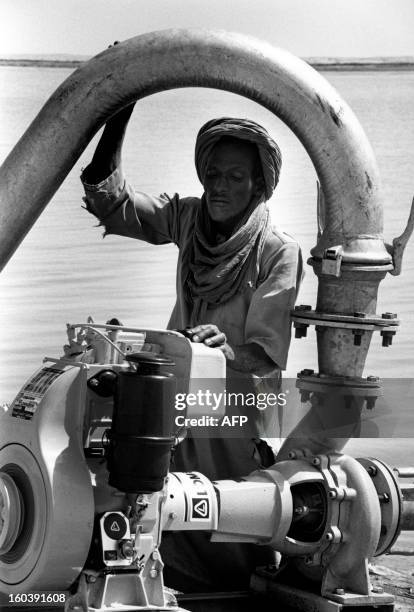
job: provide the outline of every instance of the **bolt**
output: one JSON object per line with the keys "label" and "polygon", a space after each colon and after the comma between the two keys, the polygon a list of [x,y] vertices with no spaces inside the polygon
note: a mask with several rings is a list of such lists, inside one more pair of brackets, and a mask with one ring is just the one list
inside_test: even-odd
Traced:
{"label": "bolt", "polygon": [[309,508],[306,506],[299,506],[294,509],[294,513],[298,515],[305,515],[309,513]]}
{"label": "bolt", "polygon": [[294,460],[297,458],[297,453],[294,451],[289,451],[288,456],[289,459]]}
{"label": "bolt", "polygon": [[93,378],[89,379],[89,385],[93,387],[95,387],[99,386],[99,382],[96,378]]}
{"label": "bolt", "polygon": [[396,313],[386,312],[381,315],[382,319],[395,319],[397,318],[397,314]]}
{"label": "bolt", "polygon": [[321,463],[321,459],[318,457],[314,457],[312,460],[312,464],[315,466],[319,466]]}
{"label": "bolt", "polygon": [[134,548],[132,542],[128,540],[125,541],[121,543],[121,552],[122,556],[126,559],[132,559],[134,555]]}
{"label": "bolt", "polygon": [[392,345],[393,337],[396,333],[395,331],[383,331],[381,332],[382,340],[382,345],[383,347],[387,347]]}
{"label": "bolt", "polygon": [[307,335],[307,328],[310,326],[307,324],[294,322],[295,334],[295,338],[299,338],[306,337]]}
{"label": "bolt", "polygon": [[345,589],[341,588],[336,588],[334,592],[337,595],[345,595]]}
{"label": "bolt", "polygon": [[372,478],[375,477],[377,474],[377,468],[375,466],[371,465],[367,468],[368,475],[369,474]]}
{"label": "bolt", "polygon": [[351,500],[356,498],[357,496],[357,492],[354,488],[348,487],[343,487],[343,492],[345,501],[346,500]]}
{"label": "bolt", "polygon": [[345,395],[344,398],[344,405],[345,409],[349,409],[352,407],[353,401],[353,396]]}
{"label": "bolt", "polygon": [[375,406],[376,400],[378,398],[374,397],[366,397],[366,407],[368,410],[372,410]]}
{"label": "bolt", "polygon": [[300,394],[301,402],[303,403],[307,402],[310,398],[310,391],[306,390],[300,390]]}
{"label": "bolt", "polygon": [[157,578],[158,574],[158,572],[155,568],[151,569],[149,573],[150,577],[154,579]]}
{"label": "bolt", "polygon": [[157,560],[159,559],[159,555],[158,551],[156,551],[154,550],[151,555],[151,556],[153,560]]}
{"label": "bolt", "polygon": [[168,518],[172,520],[177,518],[177,514],[174,512],[170,512],[168,516]]}
{"label": "bolt", "polygon": [[364,334],[364,330],[357,329],[353,329],[352,332],[354,336],[354,345],[358,346],[362,345],[361,344],[362,335]]}
{"label": "bolt", "polygon": [[89,583],[95,583],[97,579],[96,576],[89,574],[86,577],[86,581]]}
{"label": "bolt", "polygon": [[306,368],[307,369],[303,369],[300,373],[299,371],[298,376],[312,376],[314,373],[314,371],[315,370]]}
{"label": "bolt", "polygon": [[372,592],[375,593],[379,594],[383,593],[383,587],[379,586],[374,586],[376,587],[372,587]]}
{"label": "bolt", "polygon": [[378,500],[379,498],[380,503],[388,503],[390,502],[390,498],[388,494],[387,493],[383,493],[378,495]]}
{"label": "bolt", "polygon": [[330,490],[328,493],[329,498],[332,499],[336,499],[337,497],[337,491],[333,490]]}
{"label": "bolt", "polygon": [[328,541],[332,541],[334,536],[333,535],[331,532],[329,532],[325,534],[325,539]]}

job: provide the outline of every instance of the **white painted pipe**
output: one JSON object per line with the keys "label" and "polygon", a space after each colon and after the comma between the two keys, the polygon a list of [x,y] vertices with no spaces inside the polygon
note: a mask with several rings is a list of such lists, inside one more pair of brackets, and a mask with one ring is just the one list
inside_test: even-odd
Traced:
{"label": "white painted pipe", "polygon": [[130,102],[161,91],[181,87],[205,87],[222,89],[237,93],[256,101],[280,117],[300,139],[314,163],[326,200],[325,228],[312,254],[320,258],[325,248],[341,244],[345,246],[343,260],[358,263],[384,264],[392,261],[382,241],[382,211],[378,171],[371,148],[359,123],[352,112],[326,80],[307,64],[287,52],[246,36],[230,33],[199,30],[167,30],[138,36],[105,50],[78,69],[55,91],[3,164],[0,171],[0,268],[4,266],[60,185],[96,132],[109,117]]}

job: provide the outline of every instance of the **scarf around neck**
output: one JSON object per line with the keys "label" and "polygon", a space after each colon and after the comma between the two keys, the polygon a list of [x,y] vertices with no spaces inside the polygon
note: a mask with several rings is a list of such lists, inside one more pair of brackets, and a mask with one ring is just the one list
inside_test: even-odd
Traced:
{"label": "scarf around neck", "polygon": [[208,307],[215,307],[228,301],[237,293],[242,293],[249,281],[256,282],[259,271],[259,265],[269,222],[269,212],[265,202],[254,203],[250,206],[230,237],[218,244],[212,234],[211,222],[208,214],[203,196],[195,218],[195,224],[193,236],[182,258],[182,276],[188,300],[192,305],[192,325],[205,322],[206,311]]}

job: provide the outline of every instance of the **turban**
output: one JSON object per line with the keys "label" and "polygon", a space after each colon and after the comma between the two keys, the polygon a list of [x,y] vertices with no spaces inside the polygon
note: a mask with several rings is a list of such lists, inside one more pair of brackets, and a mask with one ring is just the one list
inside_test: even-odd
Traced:
{"label": "turban", "polygon": [[281,164],[281,153],[279,147],[264,128],[251,120],[224,117],[211,120],[202,126],[197,136],[195,151],[195,164],[199,179],[203,183],[210,156],[213,148],[221,138],[226,137],[236,138],[250,142],[257,146],[265,184],[265,200],[270,199],[279,179]]}

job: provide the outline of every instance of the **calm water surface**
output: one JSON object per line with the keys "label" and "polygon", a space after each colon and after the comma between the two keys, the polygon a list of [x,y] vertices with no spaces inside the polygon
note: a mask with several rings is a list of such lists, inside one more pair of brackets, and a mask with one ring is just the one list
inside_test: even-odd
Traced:
{"label": "calm water surface", "polygon": [[[58,356],[65,341],[65,323],[83,321],[91,314],[98,323],[116,315],[127,325],[165,327],[174,299],[176,251],[174,246],[153,247],[133,240],[111,236],[102,241],[102,230],[95,227],[95,220],[81,208],[80,170],[90,159],[95,140],[83,155],[0,276],[0,402],[11,400],[27,377],[37,368],[45,355]],[[141,190],[196,195],[202,192],[193,167],[193,147],[198,127],[212,117],[224,115],[246,116],[263,123],[280,143],[284,157],[281,183],[271,203],[273,220],[300,241],[306,257],[316,241],[316,175],[309,158],[296,137],[273,115],[253,102],[232,94],[204,89],[167,91],[137,103],[124,148],[124,167],[131,182]],[[405,225],[414,188],[414,72],[328,72],[324,75],[339,91],[358,116],[375,151],[383,180],[386,239],[390,240],[401,233]],[[381,348],[379,336],[374,336],[365,373],[391,377],[412,377],[414,360],[414,240],[406,250],[403,273],[400,277],[387,277],[380,286],[378,312],[397,311],[403,323],[392,348]],[[51,93],[71,71],[65,69],[0,67],[0,160],[4,159]],[[292,341],[288,374],[294,376],[299,369],[316,366],[316,345],[313,330],[307,339]],[[309,267],[298,302],[315,305],[317,283]]]}

